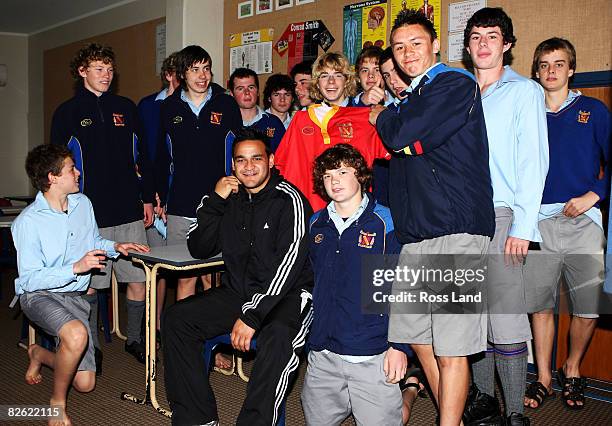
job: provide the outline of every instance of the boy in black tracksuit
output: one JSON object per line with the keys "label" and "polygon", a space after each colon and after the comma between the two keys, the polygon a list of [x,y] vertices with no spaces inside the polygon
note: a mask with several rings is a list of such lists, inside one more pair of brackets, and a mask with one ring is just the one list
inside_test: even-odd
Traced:
{"label": "boy in black tracksuit", "polygon": [[197,212],[197,223],[188,233],[188,247],[193,257],[206,258],[222,252],[226,270],[220,287],[181,301],[167,309],[162,320],[166,386],[168,399],[173,412],[173,424],[217,424],[217,409],[202,355],[202,345],[205,340],[231,331],[232,345],[239,350],[248,350],[252,338],[257,333],[257,356],[247,390],[247,397],[236,423],[246,425],[273,424],[277,421],[280,406],[287,393],[288,385],[299,364],[298,355],[303,346],[312,316],[310,305],[312,276],[307,254],[307,224],[312,212],[303,195],[273,168],[274,157],[270,152],[266,136],[253,129],[245,129],[238,133],[233,146],[233,166],[235,175],[221,178],[212,192],[203,198]]}

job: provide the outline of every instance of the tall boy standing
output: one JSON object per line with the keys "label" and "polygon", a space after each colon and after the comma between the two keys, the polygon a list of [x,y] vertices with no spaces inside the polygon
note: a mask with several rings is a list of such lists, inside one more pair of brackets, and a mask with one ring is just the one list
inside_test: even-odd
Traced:
{"label": "tall boy standing", "polygon": [[[523,398],[527,368],[527,342],[531,337],[526,305],[522,260],[526,257],[530,241],[542,241],[537,227],[539,206],[548,167],[548,149],[543,92],[537,83],[519,75],[508,64],[511,50],[516,40],[511,19],[501,8],[482,8],[468,20],[464,33],[464,45],[470,55],[481,93],[489,144],[489,161],[496,220],[495,235],[489,247],[487,294],[489,311],[488,320],[488,350],[472,363],[473,381],[474,386],[464,413],[464,423],[469,424],[486,420],[492,422],[499,414],[499,405],[495,398],[495,369],[501,380],[508,424],[517,425],[529,424],[523,416]],[[513,257],[518,262],[506,262],[503,255]]]}
{"label": "tall boy standing", "polygon": [[[386,146],[396,152],[390,163],[390,206],[398,239],[403,245],[400,258],[400,267],[420,269],[426,260],[434,268],[442,268],[443,255],[449,255],[453,261],[470,262],[457,267],[483,268],[488,245],[495,229],[486,129],[478,85],[473,76],[464,70],[450,68],[435,61],[440,45],[433,25],[422,13],[406,10],[399,13],[391,31],[391,43],[396,62],[411,79],[409,101],[402,104],[399,114],[376,104],[372,109],[369,116]],[[479,306],[473,313],[439,314],[434,303],[425,303],[423,311],[406,315],[410,310],[409,306],[392,308],[389,329],[389,340],[410,343],[423,366],[440,410],[440,425],[456,425],[460,422],[468,390],[469,374],[467,356],[486,349],[486,317]],[[409,287],[397,281],[393,291],[427,291],[427,282]]]}
{"label": "tall boy standing", "polygon": [[[143,244],[147,242],[145,230],[153,221],[154,182],[146,145],[141,138],[137,106],[130,100],[109,92],[115,71],[115,57],[111,48],[92,43],[80,50],[71,62],[71,73],[79,84],[75,96],[58,107],[53,116],[51,131],[51,143],[66,146],[72,151],[77,169],[81,172],[80,190],[91,199],[102,236],[112,240],[134,241]],[[125,349],[141,363],[145,362],[144,346],[140,333],[145,301],[145,275],[142,269],[135,266],[127,259],[119,259],[108,264],[100,274],[93,275],[86,299],[91,305],[90,325],[94,343],[98,348],[97,305],[96,289],[109,289],[113,269],[118,282],[127,282],[127,307],[128,325]]]}
{"label": "tall boy standing", "polygon": [[[160,205],[156,212],[167,221],[167,245],[185,243],[189,228],[195,221],[197,208],[202,196],[213,189],[219,176],[224,174],[226,162],[231,160],[227,155],[226,149],[234,138],[233,133],[242,126],[239,108],[233,98],[225,93],[225,89],[213,82],[212,60],[208,52],[200,46],[191,45],[182,49],[178,54],[176,65],[176,74],[181,86],[161,104],[160,127],[155,164],[156,188],[160,198]],[[176,300],[181,300],[195,293],[196,277],[187,275],[178,279]],[[210,287],[210,281],[204,278],[205,287]]]}
{"label": "tall boy standing", "polygon": [[89,304],[80,296],[85,293],[90,281],[90,272],[104,267],[106,257],[116,257],[120,253],[127,255],[127,250],[148,251],[146,246],[130,243],[117,243],[102,238],[99,233],[91,203],[85,195],[78,193],[80,172],[76,168],[71,153],[66,147],[53,145],[40,145],[27,154],[26,171],[34,187],[39,191],[34,201],[16,218],[11,229],[17,252],[18,271],[19,275],[15,281],[15,293],[19,298],[22,310],[29,319],[51,335],[56,336],[59,344],[55,353],[35,344],[28,348],[30,363],[25,376],[27,384],[37,384],[42,381],[41,366],[46,365],[54,370],[54,382],[50,405],[61,408],[61,424],[71,424],[66,412],[67,393],[71,384],[80,392],[91,392],[95,386],[95,367],[94,347],[88,325]]}
{"label": "tall boy standing", "polygon": [[[551,360],[554,335],[554,322],[552,310],[555,306],[561,274],[566,282],[573,313],[569,333],[569,356],[557,371],[559,383],[562,388],[562,399],[566,408],[579,409],[583,407],[586,382],[580,372],[580,364],[593,334],[598,316],[599,299],[603,283],[605,238],[599,204],[606,196],[609,185],[610,134],[610,114],[605,105],[597,100],[569,90],[569,82],[576,69],[576,52],[572,44],[565,39],[553,38],[541,42],[535,50],[532,69],[544,89],[547,113],[550,166],[544,189],[540,211],[539,229],[542,235],[541,255],[527,261],[526,277],[531,294],[528,299],[534,301],[532,321],[536,358],[538,366],[538,378],[527,390],[525,403],[533,408],[538,408],[551,393]],[[605,173],[600,177],[601,164]]]}

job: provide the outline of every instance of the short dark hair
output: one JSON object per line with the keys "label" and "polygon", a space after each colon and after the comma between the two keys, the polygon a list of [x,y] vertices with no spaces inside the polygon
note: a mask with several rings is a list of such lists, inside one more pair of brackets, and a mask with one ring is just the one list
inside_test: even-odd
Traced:
{"label": "short dark hair", "polygon": [[359,54],[355,62],[355,66],[356,72],[359,72],[359,69],[365,59],[369,59],[371,58],[376,59],[380,65],[380,58],[383,52],[382,48],[378,46],[373,45],[363,49]]}
{"label": "short dark hair", "polygon": [[48,175],[50,173],[55,176],[60,176],[65,158],[73,158],[73,153],[64,145],[44,144],[34,148],[28,153],[25,164],[26,172],[34,188],[44,193],[49,190],[50,186]]}
{"label": "short dark hair", "polygon": [[266,134],[259,130],[253,127],[243,127],[236,131],[234,140],[232,146],[232,158],[234,158],[237,145],[241,142],[249,140],[255,140],[260,141],[264,144],[266,153],[269,156],[272,152],[270,146],[270,138]]}
{"label": "short dark hair", "polygon": [[212,68],[212,58],[206,50],[200,46],[196,45],[190,45],[182,49],[178,54],[176,62],[176,76],[182,88],[186,90],[186,84],[185,77],[187,70],[197,63],[204,63],[208,62]]}
{"label": "short dark hair", "polygon": [[255,83],[257,88],[259,89],[259,81],[257,73],[251,69],[247,68],[236,68],[229,78],[228,87],[231,92],[233,92],[235,86],[234,79],[241,78],[254,77]]}
{"label": "short dark hair", "polygon": [[176,73],[176,65],[179,52],[174,52],[166,58],[163,62],[161,68],[160,77],[163,87],[167,88],[169,84],[166,78],[166,74]]}
{"label": "short dark hair", "polygon": [[[390,47],[385,48],[380,56],[379,65],[380,66],[389,60],[393,62],[395,72],[402,81],[408,85],[410,84],[411,78],[405,74],[403,70],[398,65],[393,55],[392,47],[388,46]],[[381,74],[383,73],[381,68]],[[386,85],[386,80],[385,83]]]}
{"label": "short dark hair", "polygon": [[353,167],[356,171],[356,176],[361,186],[362,191],[366,191],[370,186],[372,178],[372,170],[369,168],[365,159],[358,149],[348,144],[338,144],[326,150],[315,159],[313,170],[313,181],[316,194],[327,200],[331,200],[325,189],[323,178],[326,171],[340,168],[343,165],[349,167]]}
{"label": "short dark hair", "polygon": [[314,61],[312,60],[305,60],[293,66],[293,67],[290,72],[290,76],[293,80],[297,74],[304,74],[311,75],[312,73],[312,68]]}
{"label": "short dark hair", "polygon": [[495,27],[499,27],[501,31],[504,43],[508,43],[512,46],[504,54],[504,58],[505,62],[509,62],[511,58],[511,54],[510,52],[517,40],[513,32],[513,26],[511,18],[508,16],[502,8],[485,7],[475,12],[469,19],[464,30],[464,38],[463,42],[465,47],[469,47],[470,33],[474,27],[481,27],[486,28]]}
{"label": "short dark hair", "polygon": [[95,61],[101,61],[106,64],[110,64],[114,67],[116,66],[115,61],[115,55],[113,50],[111,47],[102,45],[97,43],[89,43],[78,51],[70,62],[70,68],[71,74],[75,80],[80,81],[82,78],[79,73],[80,68],[85,68]]}
{"label": "short dark hair", "polygon": [[535,49],[532,65],[532,76],[535,77],[539,67],[539,63],[542,55],[558,50],[566,51],[569,61],[568,65],[571,70],[575,71],[577,66],[576,57],[576,51],[572,43],[565,39],[556,37],[554,37],[541,42]]}
{"label": "short dark hair", "polygon": [[295,92],[294,94],[295,85],[292,78],[285,74],[279,74],[274,74],[268,78],[264,87],[263,95],[264,99],[264,108],[270,108],[271,104],[270,98],[273,92],[283,89],[290,93],[293,98],[295,98]]}
{"label": "short dark hair", "polygon": [[411,9],[406,9],[400,11],[396,17],[390,35],[390,41],[392,42],[394,32],[401,27],[412,25],[421,25],[429,34],[432,42],[438,37],[433,23],[422,12]]}
{"label": "short dark hair", "polygon": [[390,59],[392,60],[394,59],[393,52],[392,48],[390,46],[383,50],[383,51],[380,56],[379,62],[379,66],[380,65],[384,63]]}

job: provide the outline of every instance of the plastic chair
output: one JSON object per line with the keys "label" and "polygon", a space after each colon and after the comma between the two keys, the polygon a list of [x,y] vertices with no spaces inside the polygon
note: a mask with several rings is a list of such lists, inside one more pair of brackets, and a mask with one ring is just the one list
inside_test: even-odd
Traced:
{"label": "plastic chair", "polygon": [[[210,373],[213,353],[216,347],[220,344],[231,345],[231,338],[230,334],[225,334],[210,339],[204,342],[203,354],[206,371]],[[233,351],[232,358],[232,369],[226,370],[214,367],[215,370],[225,375],[232,375],[235,373],[243,380],[248,383],[249,377],[244,374],[242,360],[241,352]],[[277,426],[285,426],[285,418],[286,400],[284,400],[281,405],[278,419]],[[250,348],[251,351],[256,350],[256,339],[251,339]]]}

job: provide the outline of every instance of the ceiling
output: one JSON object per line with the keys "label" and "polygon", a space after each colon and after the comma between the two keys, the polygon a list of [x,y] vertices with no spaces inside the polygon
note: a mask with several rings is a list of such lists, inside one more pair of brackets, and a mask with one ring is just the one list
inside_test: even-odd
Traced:
{"label": "ceiling", "polygon": [[27,34],[31,34],[90,15],[94,14],[100,11],[112,8],[122,4],[130,3],[135,0],[0,0],[0,32]]}

